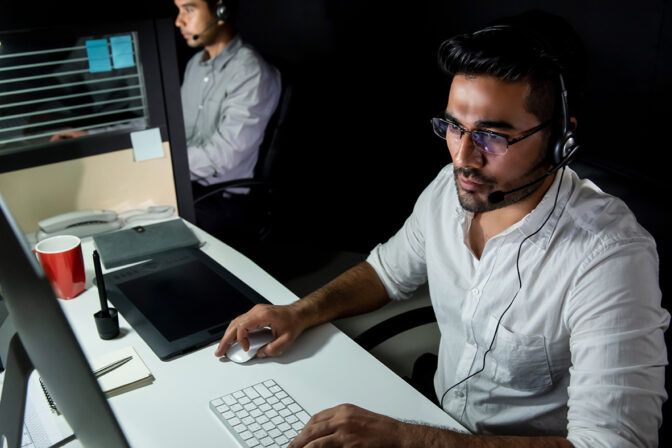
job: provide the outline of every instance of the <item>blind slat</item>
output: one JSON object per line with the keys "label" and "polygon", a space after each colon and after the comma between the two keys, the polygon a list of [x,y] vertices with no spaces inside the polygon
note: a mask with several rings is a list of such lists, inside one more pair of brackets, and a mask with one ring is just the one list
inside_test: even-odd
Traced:
{"label": "blind slat", "polygon": [[20,90],[16,90],[9,92],[0,92],[0,96],[4,96],[22,93],[30,93],[47,90],[51,90],[66,87],[72,87],[82,85],[115,81],[116,80],[130,79],[135,78],[139,78],[139,74],[133,74],[131,75],[119,76],[107,78],[102,78],[94,80],[90,80],[56,85],[46,86]]}
{"label": "blind slat", "polygon": [[141,86],[138,84],[134,85],[120,87],[107,89],[102,89],[89,92],[42,98],[12,103],[0,104],[0,109],[41,103],[61,100],[66,99],[72,99],[84,96],[88,96],[125,90],[139,89]]}
{"label": "blind slat", "polygon": [[137,100],[141,100],[143,96],[135,96],[131,97],[126,97],[108,100],[91,102],[78,105],[68,106],[25,113],[5,116],[0,116],[0,121],[5,120],[29,117],[70,110],[88,107],[98,106],[106,104],[110,104]]}
{"label": "blind slat", "polygon": [[[57,134],[63,131],[51,131],[46,133],[30,135],[31,136],[25,136],[4,140],[0,140],[0,145],[5,144],[44,138],[53,135]],[[124,120],[119,120],[107,122],[102,123],[94,125],[84,126],[73,128],[67,129],[70,131],[83,130],[87,130],[95,128],[114,126],[119,124],[130,123],[131,120],[126,119]]]}
{"label": "blind slat", "polygon": [[0,72],[3,71],[19,70],[24,69],[57,65],[61,65],[69,63],[88,61],[88,58],[72,58],[72,59],[52,61],[48,62],[36,63],[19,65],[4,67],[0,67]]}
{"label": "blind slat", "polygon": [[86,46],[75,46],[73,47],[67,47],[52,49],[48,49],[28,52],[8,54],[0,55],[0,59],[6,59],[14,57],[21,57],[46,54],[76,50],[86,50]]}
{"label": "blind slat", "polygon": [[0,129],[0,133],[7,132],[15,130],[39,127],[48,125],[65,123],[79,120],[89,118],[93,118],[101,116],[135,111],[144,109],[142,107],[137,107],[131,108],[96,113],[77,116],[55,120],[53,120],[37,123],[24,125],[9,127],[10,128]]}
{"label": "blind slat", "polygon": [[43,74],[18,78],[13,78],[2,80],[0,80],[0,84],[5,84],[17,82],[23,82],[32,80],[36,80],[50,78],[73,75],[86,73],[90,73],[88,69],[82,69],[80,70],[66,71],[47,74]]}

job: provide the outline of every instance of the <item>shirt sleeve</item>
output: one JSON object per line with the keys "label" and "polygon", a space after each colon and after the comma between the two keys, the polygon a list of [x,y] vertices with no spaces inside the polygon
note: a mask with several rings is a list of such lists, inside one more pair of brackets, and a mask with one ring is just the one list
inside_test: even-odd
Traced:
{"label": "shirt sleeve", "polygon": [[591,447],[656,447],[659,428],[662,422],[661,407],[667,397],[664,386],[664,374],[667,361],[664,333],[669,324],[669,313],[661,307],[661,295],[658,279],[658,261],[654,242],[645,238],[634,238],[629,241],[604,246],[592,254],[588,254],[575,281],[567,305],[565,323],[571,332],[570,345],[572,365],[570,369],[570,384],[568,388],[568,439],[576,448]]}
{"label": "shirt sleeve", "polygon": [[413,212],[407,219],[401,229],[385,243],[377,245],[371,252],[366,260],[374,269],[384,285],[389,297],[394,300],[404,300],[410,298],[412,294],[418,287],[427,282],[427,270],[425,254],[425,223],[432,206],[432,199],[440,194],[437,190],[437,179],[425,189],[416,202]]}
{"label": "shirt sleeve", "polygon": [[265,128],[279,101],[281,87],[279,72],[271,67],[265,68],[253,61],[247,61],[238,71],[227,86],[227,90],[221,99],[220,117],[216,130],[205,144],[190,146],[187,151],[192,180],[210,177],[214,174],[225,174],[241,163],[246,157],[257,156],[256,152],[263,139]]}

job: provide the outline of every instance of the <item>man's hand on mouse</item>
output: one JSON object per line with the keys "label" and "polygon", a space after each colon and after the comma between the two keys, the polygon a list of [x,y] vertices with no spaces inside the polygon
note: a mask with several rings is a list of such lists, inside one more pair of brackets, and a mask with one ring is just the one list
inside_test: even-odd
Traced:
{"label": "man's hand on mouse", "polygon": [[257,305],[248,312],[236,318],[230,323],[215,352],[215,356],[223,357],[232,343],[236,340],[246,352],[249,348],[248,332],[269,326],[273,332],[274,340],[263,347],[256,353],[259,358],[278,355],[294,342],[299,335],[307,328],[300,318],[297,309],[291,305],[286,306],[270,305]]}

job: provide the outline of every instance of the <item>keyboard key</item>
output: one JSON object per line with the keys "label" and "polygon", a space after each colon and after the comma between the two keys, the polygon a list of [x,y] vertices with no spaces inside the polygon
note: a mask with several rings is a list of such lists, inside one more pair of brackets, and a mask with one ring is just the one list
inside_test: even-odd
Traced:
{"label": "keyboard key", "polygon": [[259,424],[263,424],[262,425],[270,420],[269,418],[264,415],[260,416],[261,417],[256,418],[256,420]]}
{"label": "keyboard key", "polygon": [[261,384],[259,384],[254,386],[254,388],[263,398],[267,398],[271,396],[272,396],[272,394],[265,385]]}
{"label": "keyboard key", "polygon": [[266,437],[267,437],[267,433],[262,428],[261,430],[254,432],[254,436],[258,439],[260,439],[260,440]]}
{"label": "keyboard key", "polygon": [[253,438],[253,434],[249,430],[245,430],[245,431],[239,433],[241,438],[246,441],[247,440],[251,438]]}
{"label": "keyboard key", "polygon": [[247,396],[249,398],[252,400],[259,397],[259,394],[254,388],[250,387],[249,387],[244,389],[244,392]]}
{"label": "keyboard key", "polygon": [[310,419],[310,415],[308,415],[305,411],[301,411],[296,414],[296,415],[305,425]]}
{"label": "keyboard key", "polygon": [[240,424],[242,422],[236,417],[235,417],[228,420],[228,423],[233,427]]}

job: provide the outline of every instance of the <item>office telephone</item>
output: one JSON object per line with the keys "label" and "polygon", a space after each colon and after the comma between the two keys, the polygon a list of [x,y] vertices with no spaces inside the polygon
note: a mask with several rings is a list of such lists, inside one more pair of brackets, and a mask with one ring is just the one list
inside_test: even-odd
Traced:
{"label": "office telephone", "polygon": [[107,210],[81,210],[66,213],[48,218],[38,222],[39,229],[37,235],[37,239],[40,240],[53,236],[66,234],[81,237],[88,236],[121,228],[122,222],[116,212]]}

